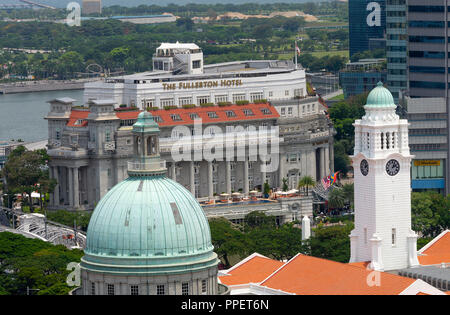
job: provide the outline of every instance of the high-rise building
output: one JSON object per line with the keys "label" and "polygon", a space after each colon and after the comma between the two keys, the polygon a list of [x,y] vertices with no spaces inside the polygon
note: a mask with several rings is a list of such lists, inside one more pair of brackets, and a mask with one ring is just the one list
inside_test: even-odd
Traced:
{"label": "high-rise building", "polygon": [[370,49],[369,43],[371,39],[379,39],[384,38],[386,26],[385,4],[385,0],[380,0],[376,1],[370,0],[349,0],[349,15],[350,57],[357,53],[366,51]]}
{"label": "high-rise building", "polygon": [[408,118],[411,123],[410,134],[411,151],[415,158],[412,171],[413,177],[413,189],[420,190],[438,190],[446,194],[450,193],[449,158],[448,142],[449,144],[449,76],[448,61],[449,55],[448,40],[449,22],[447,1],[441,0],[435,0],[431,3],[420,0],[409,0],[407,17],[408,25],[408,69],[409,92],[408,99]]}
{"label": "high-rise building", "polygon": [[400,92],[407,90],[407,47],[408,43],[407,38],[407,20],[406,13],[407,9],[406,0],[386,0],[386,28],[387,40],[386,44],[387,64],[387,85],[393,96],[396,103],[397,104],[399,100]]}
{"label": "high-rise building", "polygon": [[85,15],[91,14],[98,13],[100,14],[102,11],[102,4],[101,0],[83,0],[82,3],[82,13]]}

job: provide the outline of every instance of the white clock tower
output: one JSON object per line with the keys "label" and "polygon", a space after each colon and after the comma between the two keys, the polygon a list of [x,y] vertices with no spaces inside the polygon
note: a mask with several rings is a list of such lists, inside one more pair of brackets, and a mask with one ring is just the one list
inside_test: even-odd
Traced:
{"label": "white clock tower", "polygon": [[366,114],[362,119],[355,122],[355,148],[353,157],[355,196],[355,228],[351,233],[351,257],[350,262],[370,262],[370,269],[385,271],[400,269],[419,265],[416,246],[417,236],[411,229],[411,203],[410,170],[412,157],[410,154],[408,142],[408,120],[399,119],[395,112],[396,107],[391,93],[379,82],[377,87],[369,94],[365,108]]}

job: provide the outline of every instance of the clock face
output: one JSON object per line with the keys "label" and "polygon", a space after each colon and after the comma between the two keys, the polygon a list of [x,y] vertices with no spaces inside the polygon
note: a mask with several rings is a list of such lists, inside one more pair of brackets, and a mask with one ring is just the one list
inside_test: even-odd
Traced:
{"label": "clock face", "polygon": [[365,176],[367,176],[369,172],[369,165],[367,161],[367,159],[366,161],[365,159],[361,161],[360,167],[361,173]]}
{"label": "clock face", "polygon": [[400,170],[400,165],[398,161],[393,159],[389,161],[388,161],[386,165],[386,171],[390,176],[394,176],[398,174]]}

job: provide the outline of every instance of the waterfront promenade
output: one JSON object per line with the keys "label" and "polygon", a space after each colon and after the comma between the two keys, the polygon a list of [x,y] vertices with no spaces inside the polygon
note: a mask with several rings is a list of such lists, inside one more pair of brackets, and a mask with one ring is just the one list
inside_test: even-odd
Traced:
{"label": "waterfront promenade", "polygon": [[101,80],[102,79],[96,78],[94,79],[71,80],[65,81],[53,81],[48,80],[42,81],[30,81],[20,82],[5,84],[0,84],[0,94],[12,94],[23,93],[36,92],[51,91],[74,90],[82,90],[85,83],[90,82]]}

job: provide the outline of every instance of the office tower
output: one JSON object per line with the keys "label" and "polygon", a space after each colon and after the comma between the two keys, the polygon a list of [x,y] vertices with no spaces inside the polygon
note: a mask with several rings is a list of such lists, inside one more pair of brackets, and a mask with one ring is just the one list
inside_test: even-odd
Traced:
{"label": "office tower", "polygon": [[397,105],[398,104],[401,91],[405,91],[407,87],[407,20],[406,13],[407,9],[406,0],[386,0],[386,28],[387,40],[386,44],[387,66],[387,87],[391,92]]}
{"label": "office tower", "polygon": [[448,8],[446,0],[435,0],[431,2],[420,0],[409,0],[407,17],[408,23],[408,35],[409,49],[408,68],[409,94],[407,98],[408,108],[408,119],[411,123],[410,130],[410,141],[411,153],[416,156],[412,166],[412,189],[420,191],[432,189],[446,194],[450,193],[449,172],[449,152],[448,148],[449,130],[449,100],[448,89],[449,85],[448,70],[448,23]]}
{"label": "office tower", "polygon": [[385,4],[385,0],[374,1],[368,0],[349,0],[349,15],[350,57],[359,52],[363,52],[370,49],[370,39],[380,39],[384,37],[386,26]]}

